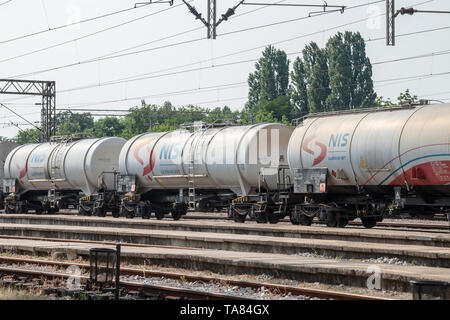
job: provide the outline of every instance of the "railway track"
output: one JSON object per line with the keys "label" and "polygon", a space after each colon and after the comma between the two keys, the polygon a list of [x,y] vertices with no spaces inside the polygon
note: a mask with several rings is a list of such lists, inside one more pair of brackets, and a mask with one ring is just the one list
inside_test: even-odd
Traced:
{"label": "railway track", "polygon": [[[197,281],[207,283],[214,282],[218,282],[225,285],[258,289],[264,288],[275,294],[285,295],[289,293],[295,296],[303,296],[321,299],[346,300],[392,300],[386,298],[323,290],[318,289],[304,288],[260,282],[245,281],[180,273],[167,272],[129,268],[121,267],[121,276],[160,277],[193,282]],[[248,299],[239,296],[227,295],[188,289],[184,288],[177,288],[165,286],[158,286],[126,281],[121,281],[120,286],[126,290],[137,291],[141,294],[148,295],[163,295],[169,298],[182,298],[195,299],[246,300]],[[56,267],[62,269],[72,266],[76,266],[82,270],[88,270],[90,264],[66,262],[31,259],[0,256],[0,263],[14,265],[35,265]],[[74,275],[57,272],[38,271],[21,268],[16,267],[0,267],[0,275],[5,274],[29,277],[44,277],[52,279],[59,278],[66,279]],[[79,276],[80,280],[84,282],[88,281],[88,277],[84,276]]]}
{"label": "railway track", "polygon": [[[415,222],[417,223],[405,222],[388,222],[378,222],[375,228],[380,229],[380,228],[401,229],[409,229],[417,231],[421,231],[422,230],[428,232],[431,230],[439,232],[450,232],[450,224],[439,224],[423,223]],[[192,220],[212,220],[231,221],[228,217],[221,216],[191,215],[187,214],[181,219]],[[359,221],[350,221],[347,227],[362,227],[362,223]],[[289,219],[281,219],[280,222],[290,223]],[[324,225],[326,224],[315,221],[314,220],[313,224],[318,225]],[[250,219],[246,221],[251,221]]]}
{"label": "railway track", "polygon": [[[385,221],[377,223],[376,229],[393,230],[403,229],[406,230],[413,230],[419,232],[450,233],[450,221],[448,224],[438,223],[430,223],[430,220],[424,219],[428,223],[414,222],[401,222],[402,218],[394,219],[389,218],[389,220],[396,220],[394,221]],[[199,215],[194,213],[185,215],[180,219],[185,220],[208,220],[233,221],[226,216],[215,213]],[[359,221],[349,221],[347,228],[362,228],[362,223]],[[77,212],[73,210],[60,211],[60,214],[66,214],[69,216],[78,216]],[[289,219],[285,218],[278,221],[291,224]],[[313,225],[325,225],[325,223],[313,221]],[[441,219],[435,221],[446,221],[448,220]],[[253,220],[247,220],[248,223]],[[142,219],[138,217],[134,219]],[[0,214],[5,212],[0,211]]]}

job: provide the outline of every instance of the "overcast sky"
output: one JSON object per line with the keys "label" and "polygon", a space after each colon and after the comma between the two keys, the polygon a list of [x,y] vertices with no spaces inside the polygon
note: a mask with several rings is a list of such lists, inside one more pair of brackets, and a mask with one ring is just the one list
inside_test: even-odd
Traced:
{"label": "overcast sky", "polygon": [[[298,7],[276,7],[240,6],[233,17],[218,27],[216,40],[206,40],[206,29],[188,10],[181,0],[175,0],[172,8],[167,4],[153,4],[64,28],[59,27],[79,21],[134,7],[135,2],[127,0],[12,0],[1,5],[6,0],[0,0],[0,78],[54,80],[57,84],[57,108],[95,108],[107,111],[127,109],[140,103],[142,96],[149,103],[160,104],[169,100],[175,105],[197,104],[204,107],[229,106],[233,110],[240,110],[245,104],[248,90],[246,81],[264,47],[271,44],[288,52],[291,63],[307,43],[314,41],[323,47],[329,37],[339,31],[359,31],[367,41],[367,54],[373,64],[373,77],[377,94],[395,100],[399,93],[408,88],[419,97],[450,101],[450,89],[449,84],[450,74],[450,14],[435,14],[417,13],[412,16],[398,16],[396,23],[396,35],[416,33],[396,38],[396,47],[386,47],[385,1],[354,9],[350,7],[376,2],[373,0],[328,0],[328,5],[344,5],[350,8],[342,14],[338,12],[304,18],[317,9]],[[40,121],[40,106],[32,106],[41,99],[37,97],[30,98],[2,95],[0,100],[30,121]],[[423,10],[450,10],[450,0],[396,0],[396,8],[413,6]],[[5,108],[0,108],[0,135],[12,138],[19,129],[3,124],[11,122],[25,123]],[[248,0],[245,2],[324,4],[322,0]],[[239,0],[218,0],[218,16],[239,2]],[[206,17],[206,0],[192,0],[192,4]],[[377,64],[391,60],[411,57],[424,54],[424,58]],[[445,28],[434,32],[414,33],[437,28]],[[34,36],[20,37],[50,29]]]}

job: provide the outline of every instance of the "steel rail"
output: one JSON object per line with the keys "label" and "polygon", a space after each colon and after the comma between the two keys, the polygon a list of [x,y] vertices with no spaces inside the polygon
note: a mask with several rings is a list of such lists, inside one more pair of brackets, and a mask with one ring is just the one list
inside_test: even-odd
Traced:
{"label": "steel rail", "polygon": [[[450,231],[450,224],[446,225],[442,224],[426,224],[414,223],[382,222],[378,222],[376,227],[401,228],[422,229],[445,230]],[[196,220],[194,219],[203,220],[228,220],[232,221],[233,220],[227,217],[213,216],[205,216],[187,215],[182,217],[182,219],[189,220]],[[351,221],[347,224],[350,226],[362,226],[362,223],[358,221]],[[278,222],[290,222],[290,219],[282,219]],[[313,224],[322,224],[322,223],[314,221]],[[252,221],[251,219],[246,221]]]}
{"label": "steel rail", "polygon": [[[152,285],[127,281],[120,281],[120,287],[129,290],[137,291],[147,295],[164,295],[170,298],[186,298],[194,300],[251,300],[242,297],[208,292],[183,288],[180,288],[165,286]],[[5,274],[28,277],[58,279],[79,278],[81,283],[86,283],[89,279],[89,277],[85,276],[62,273],[55,272],[39,271],[19,268],[5,267],[0,267],[0,275]]]}
{"label": "steel rail", "polygon": [[[260,282],[237,280],[226,278],[205,276],[193,275],[185,273],[166,272],[162,271],[146,270],[131,268],[125,268],[121,267],[121,275],[136,275],[144,277],[161,277],[180,280],[183,279],[190,281],[198,281],[207,283],[212,282],[218,282],[229,285],[259,289],[263,287],[277,294],[285,294],[290,293],[293,295],[297,295],[313,297],[323,299],[348,300],[394,300],[386,298],[364,295],[331,291],[318,289],[306,288],[301,288],[285,285],[273,284],[265,282]],[[89,264],[54,261],[20,258],[8,257],[0,256],[0,262],[12,264],[31,264],[62,267],[76,266],[82,269],[89,269]],[[152,287],[142,287],[143,289],[152,291]],[[121,285],[128,282],[121,282]],[[130,282],[136,287],[135,283]],[[0,266],[0,274],[2,269]]]}

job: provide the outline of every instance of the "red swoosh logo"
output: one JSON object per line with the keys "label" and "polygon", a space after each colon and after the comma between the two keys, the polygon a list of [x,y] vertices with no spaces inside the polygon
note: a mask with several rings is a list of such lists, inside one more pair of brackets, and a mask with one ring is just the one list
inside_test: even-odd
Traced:
{"label": "red swoosh logo", "polygon": [[[151,138],[144,141],[137,146],[134,151],[133,154],[137,161],[142,165],[144,165],[144,160],[140,157],[139,153],[143,147],[146,147],[146,150],[150,153],[149,157],[149,161],[147,165],[143,167],[143,172],[142,176],[145,176],[151,173],[155,166],[156,161],[156,157],[154,155],[152,150],[150,149],[149,144],[153,142],[156,138]],[[149,177],[148,177],[150,181],[153,178]]]}
{"label": "red swoosh logo", "polygon": [[[149,161],[148,165],[144,167],[143,172],[143,176],[147,175],[147,174],[151,173],[151,172],[155,166],[156,161],[156,157],[154,155],[153,151],[150,151],[150,149],[148,146],[147,149],[150,153]],[[150,176],[149,178],[151,180],[152,180]]]}
{"label": "red swoosh logo", "polygon": [[317,141],[314,143],[321,148],[321,152],[319,156],[314,160],[313,165],[314,166],[320,163],[325,159],[327,152],[327,147],[323,144]]}
{"label": "red swoosh logo", "polygon": [[312,135],[314,136],[311,136],[305,139],[302,145],[302,149],[306,152],[312,155],[314,155],[314,153],[311,149],[310,150],[308,146],[311,141],[316,137],[316,135]]}
{"label": "red swoosh logo", "polygon": [[[325,159],[327,152],[327,147],[323,143],[316,141],[315,140],[315,145],[317,145],[321,150],[319,156],[314,159],[312,167],[313,166],[315,166],[320,163]],[[302,148],[305,152],[314,156],[314,151],[309,148],[309,144],[318,136],[316,135],[312,135],[304,140],[303,145],[302,143]]]}
{"label": "red swoosh logo", "polygon": [[20,170],[20,167],[14,160],[14,164],[19,171],[19,180],[23,178],[26,174],[28,170],[28,161],[26,161],[24,169]]}

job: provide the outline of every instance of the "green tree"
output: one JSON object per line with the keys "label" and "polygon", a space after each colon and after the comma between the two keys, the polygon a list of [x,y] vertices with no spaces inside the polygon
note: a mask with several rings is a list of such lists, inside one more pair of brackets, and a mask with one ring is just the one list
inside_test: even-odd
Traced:
{"label": "green tree", "polygon": [[258,113],[266,114],[270,114],[274,119],[276,123],[282,120],[283,116],[286,116],[289,120],[296,116],[295,111],[291,106],[290,99],[288,96],[280,96],[271,101],[265,100],[260,101],[257,105],[254,106],[253,110],[258,116]]}
{"label": "green tree", "polygon": [[17,135],[14,140],[19,144],[38,143],[39,143],[40,139],[41,132],[37,129],[33,128],[31,129],[21,130]]}
{"label": "green tree", "polygon": [[418,97],[415,95],[411,95],[409,89],[405,89],[407,90],[403,93],[400,93],[400,94],[397,99],[398,103],[398,105],[408,105],[413,104],[418,102]]}
{"label": "green tree", "polygon": [[300,112],[300,116],[309,113],[320,112],[327,111],[326,105],[326,101],[331,91],[329,87],[329,78],[327,53],[325,49],[320,49],[316,43],[312,42],[302,50],[302,58],[298,57],[293,64],[293,70],[291,73],[291,96],[294,106],[296,106]]}
{"label": "green tree", "polygon": [[378,97],[377,98],[375,103],[377,107],[380,107],[385,108],[404,105],[408,105],[416,103],[418,103],[418,97],[415,95],[411,95],[410,90],[406,88],[405,92],[400,93],[398,97],[397,98],[397,102],[393,103],[389,98],[385,100],[382,96]]}
{"label": "green tree", "polygon": [[329,110],[345,110],[357,108],[373,107],[375,105],[376,95],[373,88],[372,73],[372,67],[369,59],[366,55],[365,48],[365,42],[359,32],[355,33],[346,31],[344,34],[340,32],[328,40],[326,47],[328,59],[330,84],[331,93],[327,99],[327,105]]}
{"label": "green tree", "polygon": [[103,137],[107,136],[108,137],[119,136],[121,135],[123,130],[124,130],[124,125],[118,118],[114,117],[105,117],[95,121],[94,126],[94,135],[97,137]]}
{"label": "green tree", "polygon": [[64,111],[66,112],[59,113],[56,118],[57,131],[57,135],[70,135],[80,133],[85,133],[91,135],[93,134],[94,123],[94,119],[91,113],[74,113],[71,111]]}
{"label": "green tree", "polygon": [[272,46],[267,46],[263,52],[261,57],[255,65],[255,71],[249,75],[248,79],[249,89],[249,98],[246,109],[251,110],[259,103],[264,100],[271,101],[281,96],[288,96],[289,90],[289,61],[285,52],[281,50],[277,50]]}

